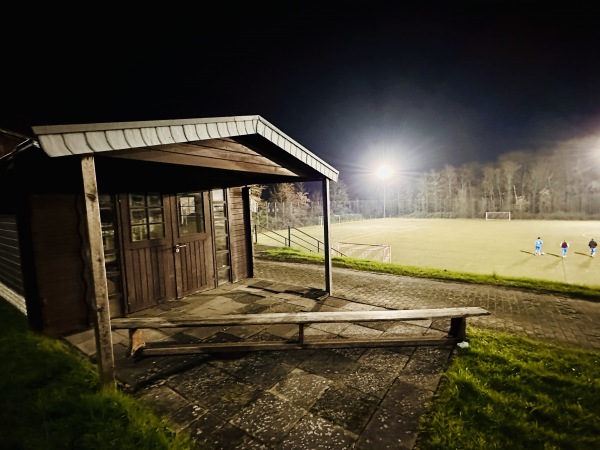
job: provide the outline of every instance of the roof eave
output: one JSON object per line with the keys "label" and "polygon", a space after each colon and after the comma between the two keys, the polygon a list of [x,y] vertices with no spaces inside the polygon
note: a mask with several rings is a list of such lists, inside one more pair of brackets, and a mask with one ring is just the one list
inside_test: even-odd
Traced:
{"label": "roof eave", "polygon": [[258,115],[227,117],[137,122],[123,122],[68,125],[37,126],[32,128],[45,152],[52,157],[80,155],[181,143],[220,138],[232,138],[254,134],[262,136],[282,150],[328,179],[337,181],[339,172],[331,166]]}

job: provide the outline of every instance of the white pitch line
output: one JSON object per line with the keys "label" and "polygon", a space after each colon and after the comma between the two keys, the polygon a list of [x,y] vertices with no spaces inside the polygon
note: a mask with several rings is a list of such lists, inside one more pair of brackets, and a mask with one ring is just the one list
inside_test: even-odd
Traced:
{"label": "white pitch line", "polygon": [[586,232],[581,235],[586,238],[593,238],[595,236],[600,236],[600,232],[596,233],[592,232],[593,233]]}
{"label": "white pitch line", "polygon": [[387,231],[377,231],[369,230],[369,232],[354,235],[347,239],[353,239],[360,238],[368,236],[372,236],[378,234],[382,234],[385,232],[385,234],[397,234],[415,231],[420,229],[420,227],[415,227],[410,229],[398,230],[394,230],[390,231],[388,227],[384,227],[383,228],[384,230],[387,228]]}

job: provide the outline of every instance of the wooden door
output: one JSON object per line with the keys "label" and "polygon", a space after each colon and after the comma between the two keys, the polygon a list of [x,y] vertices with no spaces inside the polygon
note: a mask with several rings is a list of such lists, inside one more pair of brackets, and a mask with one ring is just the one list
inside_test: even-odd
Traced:
{"label": "wooden door", "polygon": [[197,192],[166,195],[159,193],[133,193],[120,197],[121,215],[124,219],[123,234],[123,254],[127,313],[131,313],[154,306],[162,302],[182,298],[189,294],[217,286],[214,277],[214,265],[211,235],[212,228],[209,219],[209,208],[208,193]]}
{"label": "wooden door", "polygon": [[182,298],[192,293],[215,287],[211,231],[209,203],[208,192],[193,192],[177,194],[174,202],[175,210],[172,214],[173,252],[176,277],[176,290],[177,298]]}
{"label": "wooden door", "polygon": [[170,198],[159,193],[131,193],[126,195],[119,196],[119,204],[123,221],[122,232],[123,246],[123,267],[126,298],[126,309],[129,314],[155,305],[163,301],[174,299],[176,295],[172,232],[172,210]]}

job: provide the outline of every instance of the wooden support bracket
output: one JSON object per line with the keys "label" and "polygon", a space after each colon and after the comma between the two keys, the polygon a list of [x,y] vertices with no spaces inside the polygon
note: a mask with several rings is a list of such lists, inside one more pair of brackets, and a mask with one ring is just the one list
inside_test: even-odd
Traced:
{"label": "wooden support bracket", "polygon": [[145,339],[144,341],[143,333],[141,329],[130,329],[129,332],[130,343],[131,347],[130,352],[130,356],[135,356],[138,351],[146,346]]}

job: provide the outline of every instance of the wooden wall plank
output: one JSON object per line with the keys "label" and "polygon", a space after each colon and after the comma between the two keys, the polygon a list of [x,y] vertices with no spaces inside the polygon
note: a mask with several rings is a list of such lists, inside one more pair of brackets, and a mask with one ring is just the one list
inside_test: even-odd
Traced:
{"label": "wooden wall plank", "polygon": [[250,251],[247,247],[247,241],[245,233],[246,225],[243,204],[242,188],[233,188],[229,190],[228,207],[229,223],[231,270],[232,281],[235,282],[250,276],[248,264],[248,252]]}
{"label": "wooden wall plank", "polygon": [[16,216],[12,215],[0,215],[0,281],[8,287],[20,295],[24,295],[24,291],[18,234],[16,220]]}

